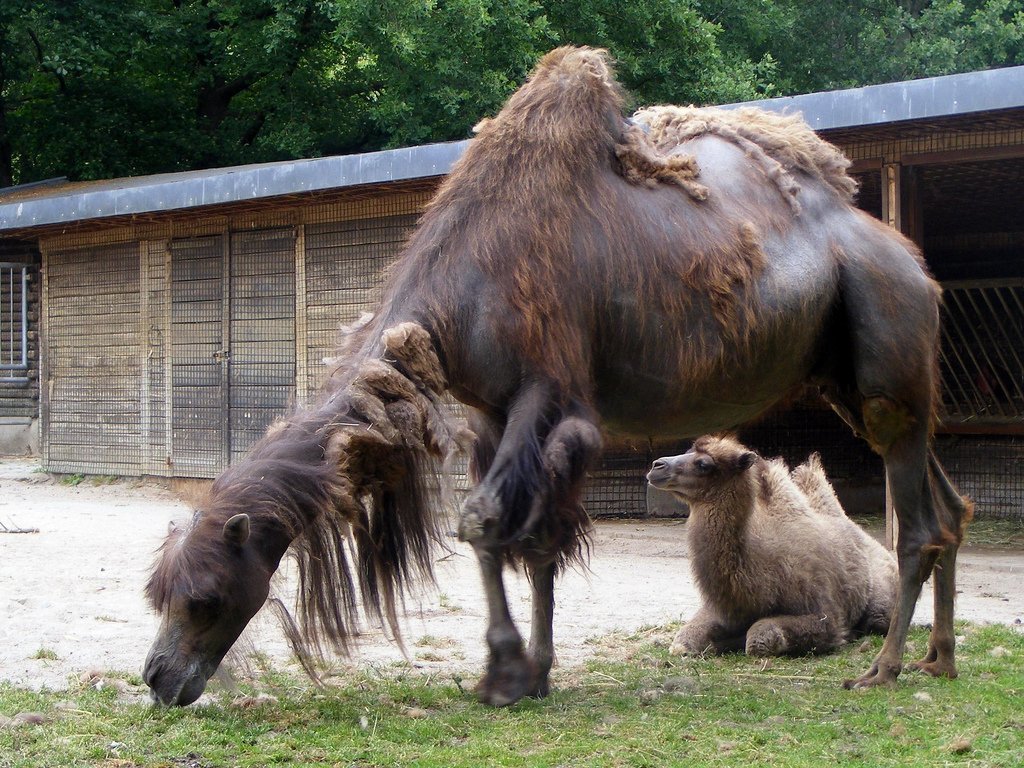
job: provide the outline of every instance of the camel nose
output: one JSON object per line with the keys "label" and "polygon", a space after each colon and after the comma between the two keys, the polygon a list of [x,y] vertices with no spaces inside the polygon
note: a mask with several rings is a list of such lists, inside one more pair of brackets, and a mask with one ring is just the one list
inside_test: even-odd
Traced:
{"label": "camel nose", "polygon": [[653,462],[652,469],[657,470],[664,470],[668,468],[668,463],[663,459],[658,459]]}

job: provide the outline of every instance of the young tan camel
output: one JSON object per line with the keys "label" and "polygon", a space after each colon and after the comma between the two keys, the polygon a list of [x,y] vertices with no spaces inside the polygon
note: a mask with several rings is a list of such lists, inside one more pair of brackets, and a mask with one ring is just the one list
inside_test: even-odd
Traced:
{"label": "young tan camel", "polygon": [[896,558],[846,516],[815,454],[791,473],[782,459],[766,460],[729,437],[700,437],[688,453],[656,460],[648,476],[650,484],[673,493],[690,505],[689,536],[692,570],[704,604],[678,634],[670,650],[677,654],[720,653],[742,649],[755,656],[830,652],[844,643],[853,633],[886,633],[896,601],[898,578]]}

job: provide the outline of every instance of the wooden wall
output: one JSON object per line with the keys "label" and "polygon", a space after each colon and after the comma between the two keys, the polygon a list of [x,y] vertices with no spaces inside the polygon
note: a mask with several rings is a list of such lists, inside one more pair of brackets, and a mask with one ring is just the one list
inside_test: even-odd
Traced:
{"label": "wooden wall", "polygon": [[43,466],[49,471],[67,473],[212,477],[246,453],[275,417],[316,392],[336,343],[339,328],[374,307],[385,268],[397,255],[430,195],[416,192],[345,203],[278,208],[226,217],[194,218],[43,239],[46,347],[43,396]]}

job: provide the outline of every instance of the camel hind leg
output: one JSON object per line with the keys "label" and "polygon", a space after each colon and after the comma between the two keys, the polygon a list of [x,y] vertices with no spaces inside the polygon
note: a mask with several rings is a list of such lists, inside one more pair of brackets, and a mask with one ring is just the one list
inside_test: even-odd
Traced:
{"label": "camel hind leg", "polygon": [[952,486],[933,452],[929,456],[929,474],[937,508],[947,516],[947,527],[956,537],[955,541],[945,546],[933,569],[933,589],[934,617],[926,655],[920,660],[910,665],[911,669],[922,671],[933,676],[957,677],[954,654],[955,641],[954,622],[955,577],[956,559],[963,532],[973,516],[973,506],[959,495]]}
{"label": "camel hind leg", "polygon": [[844,684],[849,688],[893,684],[900,672],[910,624],[922,585],[938,564],[947,566],[948,573],[937,572],[937,621],[933,629],[933,647],[942,664],[924,668],[939,674],[955,675],[952,629],[953,603],[952,572],[962,521],[968,514],[964,500],[951,488],[929,448],[934,397],[938,335],[938,288],[892,235],[875,223],[876,230],[862,232],[863,237],[844,261],[840,280],[849,346],[849,359],[830,394],[834,407],[882,457],[899,527],[897,550],[900,588],[883,647],[865,674]]}

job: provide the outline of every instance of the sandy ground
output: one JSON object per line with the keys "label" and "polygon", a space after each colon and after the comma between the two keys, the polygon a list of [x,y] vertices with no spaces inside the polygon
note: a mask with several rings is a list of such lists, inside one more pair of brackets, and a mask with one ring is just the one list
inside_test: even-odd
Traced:
{"label": "sandy ground", "polygon": [[[9,528],[38,529],[38,533],[0,533],[0,680],[24,687],[62,689],[88,671],[111,673],[139,672],[158,625],[142,596],[149,566],[171,519],[187,519],[187,506],[160,484],[124,481],[98,487],[87,480],[76,486],[54,481],[24,459],[0,459],[0,524]],[[682,522],[613,521],[598,523],[589,573],[569,572],[558,583],[555,630],[558,664],[563,669],[579,665],[596,649],[587,641],[614,632],[686,619],[698,605],[685,554],[686,525]],[[410,659],[417,666],[475,679],[485,659],[483,640],[485,612],[475,561],[467,547],[452,540],[453,554],[438,559],[436,589],[429,588],[409,602],[403,632]],[[989,551],[967,546],[960,551],[958,618],[1019,626],[1024,622],[1024,552]],[[404,661],[402,651],[382,633],[366,629],[352,659],[343,664],[378,665]],[[274,620],[260,614],[246,636],[256,650],[283,664],[290,656]],[[523,577],[513,574],[508,579],[514,611],[528,633],[529,593]],[[926,586],[914,620],[920,624],[931,620],[931,597]]]}

